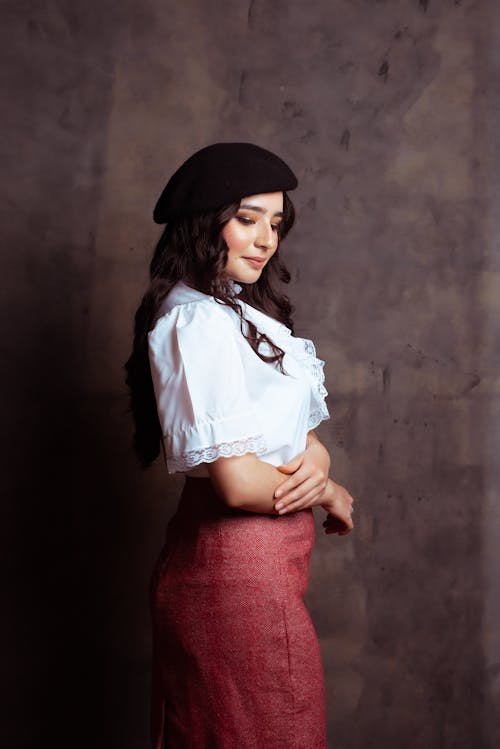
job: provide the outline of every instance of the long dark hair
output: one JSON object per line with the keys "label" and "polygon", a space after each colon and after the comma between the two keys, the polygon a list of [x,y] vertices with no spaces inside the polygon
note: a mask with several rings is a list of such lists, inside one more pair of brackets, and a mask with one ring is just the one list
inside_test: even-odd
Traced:
{"label": "long dark hair", "polygon": [[[244,330],[244,320],[241,308],[234,297],[234,290],[224,273],[229,248],[221,235],[222,228],[238,211],[241,202],[234,202],[214,211],[181,217],[167,224],[156,246],[150,265],[150,283],[135,314],[133,350],[125,364],[126,382],[129,388],[129,408],[135,423],[133,446],[142,467],[147,469],[159,454],[162,442],[162,435],[149,363],[148,332],[154,327],[162,301],[176,283],[181,280],[202,292],[213,296],[218,302],[229,306],[240,316],[240,330],[259,357],[267,362],[277,362],[282,371],[283,350],[275,344],[251,322],[246,319],[247,331]],[[285,191],[283,197],[283,218],[278,227],[278,248],[263,269],[259,278],[254,284],[243,284],[239,298],[284,324],[293,332],[292,312],[293,307],[288,297],[280,292],[275,285],[277,281],[288,283],[291,277],[279,254],[281,243],[294,224],[295,212],[293,204]],[[273,355],[265,355],[259,351],[259,344],[264,341],[271,347]]]}

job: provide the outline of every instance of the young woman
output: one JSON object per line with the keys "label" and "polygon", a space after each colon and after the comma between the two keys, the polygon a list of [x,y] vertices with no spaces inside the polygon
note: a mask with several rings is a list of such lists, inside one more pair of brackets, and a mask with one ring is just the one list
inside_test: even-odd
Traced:
{"label": "young woman", "polygon": [[135,426],[135,448],[144,468],[157,457],[162,447],[168,471],[186,474],[178,509],[167,526],[166,539],[151,578],[150,596],[153,632],[153,671],[151,709],[152,749],[326,749],[324,682],[318,640],[303,599],[308,581],[308,565],[314,539],[313,505],[326,509],[325,532],[343,535],[352,530],[352,496],[329,477],[330,455],[312,430],[328,415],[323,367],[311,341],[294,336],[290,301],[280,288],[291,279],[280,255],[281,244],[294,223],[294,209],[287,192],[297,187],[296,176],[277,155],[251,143],[216,143],[195,153],[172,175],[155,208],[154,221],[166,224],[150,265],[151,283],[136,314],[134,348],[126,366]]}

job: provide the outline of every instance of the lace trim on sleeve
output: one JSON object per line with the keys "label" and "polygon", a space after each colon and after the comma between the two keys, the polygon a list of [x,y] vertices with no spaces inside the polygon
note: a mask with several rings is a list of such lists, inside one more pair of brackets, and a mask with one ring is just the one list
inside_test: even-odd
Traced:
{"label": "lace trim on sleeve", "polygon": [[167,456],[167,461],[169,472],[184,472],[201,463],[209,463],[214,461],[221,457],[240,456],[248,452],[259,454],[266,452],[267,448],[263,434],[260,433],[253,436],[228,442],[223,442],[216,445],[205,448],[193,450],[178,456]]}

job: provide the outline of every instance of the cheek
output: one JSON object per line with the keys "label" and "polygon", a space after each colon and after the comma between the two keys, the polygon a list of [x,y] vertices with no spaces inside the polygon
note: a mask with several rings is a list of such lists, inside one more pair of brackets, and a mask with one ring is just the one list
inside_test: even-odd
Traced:
{"label": "cheek", "polygon": [[230,222],[222,229],[222,236],[228,246],[230,252],[237,252],[245,250],[251,241],[251,239],[248,235],[248,229],[246,232],[244,226]]}

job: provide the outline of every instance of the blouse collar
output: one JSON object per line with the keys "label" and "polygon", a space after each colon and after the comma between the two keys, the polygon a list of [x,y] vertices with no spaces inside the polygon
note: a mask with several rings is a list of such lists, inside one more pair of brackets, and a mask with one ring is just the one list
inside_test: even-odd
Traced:
{"label": "blouse collar", "polygon": [[[202,299],[209,299],[213,296],[200,291],[181,280],[176,283],[167,296],[168,300],[168,307],[171,308],[179,304],[182,304]],[[242,286],[231,279],[228,284],[232,288],[234,296],[241,292]]]}
{"label": "blouse collar", "polygon": [[[255,324],[260,331],[266,333],[279,345],[283,347],[290,344],[291,331],[286,325],[242,300],[238,299],[237,301],[241,308],[243,313],[243,317]],[[171,290],[164,301],[160,314],[164,314],[169,311],[175,306],[205,299],[214,299],[214,297],[198,290],[190,286],[183,281],[178,281]],[[236,282],[231,280],[230,284],[234,290],[235,296],[242,290],[242,286]]]}
{"label": "blouse collar", "polygon": [[[245,319],[254,323],[259,331],[264,333],[287,354],[302,365],[313,386],[313,398],[317,401],[316,405],[318,418],[310,428],[314,428],[321,419],[328,418],[328,411],[324,402],[324,397],[328,394],[324,385],[323,360],[317,358],[314,344],[311,340],[295,336],[287,326],[277,320],[238,298],[238,303],[241,307]],[[163,302],[160,314],[164,314],[176,306],[204,299],[214,299],[214,297],[206,294],[188,285],[180,280],[171,290]],[[241,285],[233,281],[232,284],[236,295],[242,289]]]}

